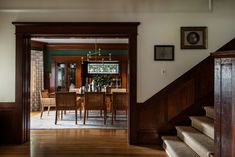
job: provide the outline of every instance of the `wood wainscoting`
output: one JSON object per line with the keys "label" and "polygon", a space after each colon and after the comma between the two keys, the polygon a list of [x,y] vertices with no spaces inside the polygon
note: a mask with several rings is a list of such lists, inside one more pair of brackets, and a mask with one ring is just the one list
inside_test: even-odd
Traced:
{"label": "wood wainscoting", "polygon": [[214,65],[212,57],[209,56],[197,65],[180,77],[170,84],[165,88],[143,103],[138,103],[138,132],[137,136],[138,140],[138,143],[147,144],[160,144],[161,142],[160,136],[170,134],[176,134],[176,130],[174,128],[175,125],[185,125],[190,124],[189,115],[197,114],[198,115],[203,114],[204,112],[202,107],[206,105],[209,106],[213,106],[213,67]]}
{"label": "wood wainscoting", "polygon": [[16,121],[16,107],[14,102],[0,102],[0,138],[1,144],[10,143],[14,143],[14,142],[16,139],[15,135],[17,134],[15,128],[17,124]]}

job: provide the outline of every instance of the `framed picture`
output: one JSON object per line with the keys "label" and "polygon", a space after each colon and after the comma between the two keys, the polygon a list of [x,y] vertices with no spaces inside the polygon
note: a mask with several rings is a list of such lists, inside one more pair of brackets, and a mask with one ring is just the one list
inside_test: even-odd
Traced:
{"label": "framed picture", "polygon": [[207,27],[181,27],[181,49],[206,49],[207,47]]}
{"label": "framed picture", "polygon": [[155,45],[154,48],[154,60],[157,61],[170,61],[174,60],[174,45]]}

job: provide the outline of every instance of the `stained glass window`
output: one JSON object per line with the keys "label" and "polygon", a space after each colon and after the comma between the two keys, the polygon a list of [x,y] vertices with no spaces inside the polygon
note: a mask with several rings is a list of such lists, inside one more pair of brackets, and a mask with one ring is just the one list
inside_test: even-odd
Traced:
{"label": "stained glass window", "polygon": [[88,63],[88,73],[91,74],[118,74],[119,72],[119,64],[115,63]]}

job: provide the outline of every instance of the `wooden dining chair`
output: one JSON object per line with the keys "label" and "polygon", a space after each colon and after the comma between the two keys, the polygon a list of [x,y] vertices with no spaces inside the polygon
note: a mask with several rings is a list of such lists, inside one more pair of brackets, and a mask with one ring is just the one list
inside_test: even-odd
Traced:
{"label": "wooden dining chair", "polygon": [[[80,109],[80,118],[81,116],[81,102],[77,100],[76,96],[76,92],[58,92],[60,93],[56,93],[56,111],[55,120],[55,124],[57,124],[58,112],[61,111],[71,110],[75,110],[75,124],[77,124],[77,110]],[[62,112],[61,114],[63,114]]]}
{"label": "wooden dining chair", "polygon": [[93,110],[104,111],[104,124],[106,124],[107,112],[105,100],[105,92],[85,92],[84,107],[84,125],[86,121],[86,118],[88,118],[88,114],[89,110]]}
{"label": "wooden dining chair", "polygon": [[48,114],[49,116],[49,112],[51,107],[55,107],[56,106],[55,102],[55,98],[51,98],[49,97],[49,93],[47,89],[43,90],[42,90],[38,93],[40,93],[40,97],[41,109],[41,114],[40,118],[42,118],[45,106],[46,107],[48,108]]}
{"label": "wooden dining chair", "polygon": [[126,112],[126,116],[127,118],[128,104],[128,93],[126,92],[113,92],[112,95],[112,125],[115,117],[115,121],[116,119],[116,114],[117,112],[115,111],[121,110]]}

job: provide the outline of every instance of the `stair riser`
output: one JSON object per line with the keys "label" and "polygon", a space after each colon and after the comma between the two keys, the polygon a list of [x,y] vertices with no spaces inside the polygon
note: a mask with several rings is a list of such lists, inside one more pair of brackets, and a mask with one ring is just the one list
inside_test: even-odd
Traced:
{"label": "stair riser", "polygon": [[214,119],[214,113],[206,113],[206,116],[210,118]]}
{"label": "stair riser", "polygon": [[214,108],[206,107],[204,108],[206,112],[206,116],[210,118],[214,119]]}

